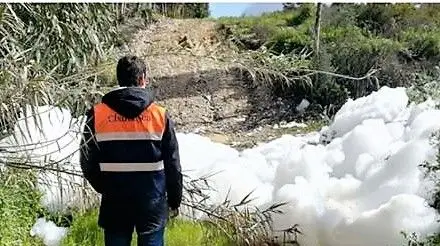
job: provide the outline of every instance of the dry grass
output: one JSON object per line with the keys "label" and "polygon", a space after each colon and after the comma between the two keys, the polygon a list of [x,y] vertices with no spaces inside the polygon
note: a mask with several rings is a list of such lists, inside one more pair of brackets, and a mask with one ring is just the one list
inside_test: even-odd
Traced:
{"label": "dry grass", "polygon": [[211,21],[194,19],[184,20],[162,18],[156,23],[141,31],[134,35],[132,41],[129,45],[132,53],[142,56],[148,64],[151,77],[156,78],[174,76],[190,72],[196,72],[217,69],[225,69],[229,62],[236,54],[220,40],[215,29],[216,22]]}

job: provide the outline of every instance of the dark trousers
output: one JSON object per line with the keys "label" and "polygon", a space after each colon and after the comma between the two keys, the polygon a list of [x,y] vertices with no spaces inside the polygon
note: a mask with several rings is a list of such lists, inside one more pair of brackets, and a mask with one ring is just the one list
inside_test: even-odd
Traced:
{"label": "dark trousers", "polygon": [[[106,230],[104,232],[105,246],[130,246],[132,239],[132,232],[118,232]],[[160,230],[152,233],[145,234],[147,233],[141,233],[137,232],[137,246],[164,246],[164,227]]]}

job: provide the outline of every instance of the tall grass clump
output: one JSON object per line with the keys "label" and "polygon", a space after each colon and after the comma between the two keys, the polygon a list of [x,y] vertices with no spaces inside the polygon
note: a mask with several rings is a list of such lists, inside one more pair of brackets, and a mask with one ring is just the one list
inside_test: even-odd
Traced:
{"label": "tall grass clump", "polygon": [[86,108],[101,95],[100,84],[105,84],[104,76],[100,76],[108,71],[108,64],[114,64],[115,47],[121,44],[124,37],[119,33],[125,16],[140,16],[147,22],[152,21],[150,14],[142,5],[136,4],[72,3],[37,4],[25,3],[1,3],[0,8],[0,101],[2,105],[0,109],[0,126],[2,134],[9,131],[16,120],[23,112],[27,105],[44,105],[63,106],[78,114],[83,114]]}
{"label": "tall grass clump", "polygon": [[4,58],[27,58],[21,62],[32,62],[45,69],[56,69],[52,71],[61,74],[70,74],[85,66],[90,62],[94,64],[105,58],[105,53],[117,40],[118,36],[117,32],[116,5],[106,4],[3,4],[1,17],[1,32],[4,37],[2,44]]}

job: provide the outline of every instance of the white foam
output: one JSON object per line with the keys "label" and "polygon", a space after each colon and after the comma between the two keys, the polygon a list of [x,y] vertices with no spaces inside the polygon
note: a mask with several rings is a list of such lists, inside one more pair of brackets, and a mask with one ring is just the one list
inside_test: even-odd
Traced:
{"label": "white foam", "polygon": [[57,246],[61,245],[62,239],[66,236],[68,231],[67,228],[61,227],[56,226],[54,222],[46,220],[45,218],[39,218],[35,223],[31,229],[30,234],[32,236],[34,236],[40,238],[43,242],[45,246]]}
{"label": "white foam", "polygon": [[29,105],[25,110],[23,115],[14,127],[15,134],[0,141],[0,146],[7,147],[7,152],[0,152],[0,160],[21,162],[27,160],[24,164],[39,167],[37,188],[43,193],[42,201],[42,205],[50,211],[61,211],[71,207],[75,207],[84,202],[85,195],[90,193],[79,192],[82,187],[88,187],[81,176],[81,170],[79,164],[79,159],[78,148],[80,144],[80,133],[85,122],[83,117],[77,119],[73,118],[68,110],[49,106],[43,106],[36,108],[31,108]]}
{"label": "white foam", "polygon": [[360,98],[356,100],[350,100],[342,106],[335,116],[335,120],[330,126],[332,130],[336,131],[337,136],[342,136],[366,119],[382,119],[386,122],[389,122],[396,118],[406,107],[408,103],[408,96],[406,95],[405,88],[400,87],[396,88],[383,87],[376,92],[371,93],[369,96]]}

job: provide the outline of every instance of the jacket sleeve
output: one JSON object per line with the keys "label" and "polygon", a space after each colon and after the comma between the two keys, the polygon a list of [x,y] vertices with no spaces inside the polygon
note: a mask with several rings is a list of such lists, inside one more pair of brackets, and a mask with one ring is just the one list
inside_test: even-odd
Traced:
{"label": "jacket sleeve", "polygon": [[94,125],[94,117],[93,108],[87,111],[86,118],[86,123],[83,130],[83,135],[81,140],[80,149],[80,163],[81,169],[85,178],[90,184],[97,193],[102,193],[102,183],[101,174],[99,166],[99,151],[95,136],[95,132]]}
{"label": "jacket sleeve", "polygon": [[166,115],[166,126],[163,137],[162,144],[162,151],[165,169],[166,183],[167,195],[169,208],[176,209],[180,207],[182,196],[183,185],[179,152],[179,148],[178,143],[176,136],[173,122],[170,118],[168,112]]}

